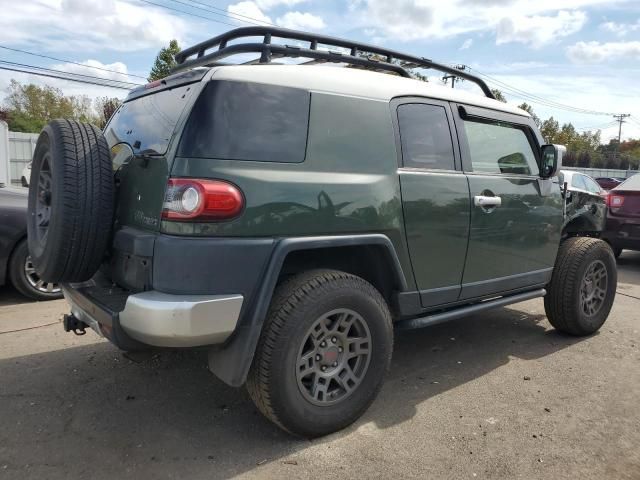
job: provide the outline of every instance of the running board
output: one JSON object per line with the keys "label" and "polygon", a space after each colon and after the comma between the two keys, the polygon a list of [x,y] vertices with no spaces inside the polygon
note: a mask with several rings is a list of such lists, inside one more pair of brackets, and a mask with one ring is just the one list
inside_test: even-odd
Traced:
{"label": "running board", "polygon": [[485,301],[460,308],[443,312],[436,313],[422,317],[400,321],[395,323],[396,328],[401,329],[412,329],[421,328],[456,319],[487,310],[545,296],[547,291],[543,289],[536,290]]}

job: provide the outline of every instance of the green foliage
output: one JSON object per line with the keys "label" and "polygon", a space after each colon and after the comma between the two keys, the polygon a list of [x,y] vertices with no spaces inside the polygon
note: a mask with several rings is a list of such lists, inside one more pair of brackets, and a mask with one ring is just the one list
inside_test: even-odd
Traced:
{"label": "green foliage", "polygon": [[162,79],[170,74],[172,69],[176,66],[175,56],[181,50],[176,39],[170,40],[169,47],[164,47],[161,49],[156,57],[154,64],[149,75],[148,80],[150,82]]}
{"label": "green foliage", "polygon": [[540,118],[534,113],[532,106],[525,102],[518,106],[518,107],[528,112],[531,116],[534,122],[537,126],[539,129],[541,126],[542,122]]}
{"label": "green foliage", "polygon": [[491,89],[491,91],[496,100],[500,101],[504,103],[508,103],[507,102],[506,98],[501,90],[497,89]]}
{"label": "green foliage", "polygon": [[91,99],[87,95],[75,96],[64,96],[61,90],[48,86],[43,87],[33,84],[22,84],[12,79],[8,91],[8,95],[5,99],[5,110],[9,127],[11,131],[38,133],[50,120],[57,118],[72,118],[83,122],[96,123],[97,119],[93,111]]}

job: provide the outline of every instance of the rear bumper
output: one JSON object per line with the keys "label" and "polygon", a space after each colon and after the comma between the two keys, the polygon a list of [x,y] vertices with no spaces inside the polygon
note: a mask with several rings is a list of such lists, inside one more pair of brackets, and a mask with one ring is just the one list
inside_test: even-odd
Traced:
{"label": "rear bumper", "polygon": [[[121,348],[128,349],[137,341],[142,344],[164,347],[189,347],[219,344],[224,342],[235,330],[243,303],[243,295],[175,295],[152,291],[129,295],[123,292],[104,291],[100,286],[82,284],[84,285],[64,285],[63,292],[75,317]],[[100,300],[105,298],[109,298],[109,305]]]}
{"label": "rear bumper", "polygon": [[607,229],[602,233],[602,238],[609,242],[614,247],[627,249],[640,250],[640,219],[636,218],[610,216],[607,221]]}

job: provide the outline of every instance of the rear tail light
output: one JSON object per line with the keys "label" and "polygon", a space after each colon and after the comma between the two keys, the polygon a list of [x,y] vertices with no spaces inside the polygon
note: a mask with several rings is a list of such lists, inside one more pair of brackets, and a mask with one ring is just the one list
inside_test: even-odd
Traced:
{"label": "rear tail light", "polygon": [[235,217],[240,214],[244,206],[244,198],[241,192],[235,185],[219,180],[206,180],[174,178],[169,179],[165,195],[162,215],[163,219],[179,221],[204,221],[227,220]]}
{"label": "rear tail light", "polygon": [[606,201],[610,211],[612,214],[616,214],[624,204],[625,197],[622,195],[616,194],[610,191],[606,198]]}
{"label": "rear tail light", "polygon": [[623,205],[625,196],[619,195],[609,192],[609,193],[606,198],[607,198],[607,204],[610,208],[615,209],[619,208]]}

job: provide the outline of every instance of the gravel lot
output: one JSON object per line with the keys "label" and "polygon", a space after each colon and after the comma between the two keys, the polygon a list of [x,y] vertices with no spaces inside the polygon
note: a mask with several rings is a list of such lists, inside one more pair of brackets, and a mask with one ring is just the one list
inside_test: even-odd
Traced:
{"label": "gravel lot", "polygon": [[27,303],[9,288],[0,289],[0,478],[32,479],[119,478],[323,478],[549,478],[640,479],[640,253],[624,252],[619,261],[619,291],[611,316],[599,334],[582,340],[556,334],[546,320],[540,299],[430,328],[397,334],[393,366],[381,395],[363,418],[348,430],[314,441],[294,439],[280,432],[257,413],[244,390],[229,388],[207,372],[205,351],[158,351],[126,356],[89,331],[83,338],[64,333],[58,319],[65,310],[65,302]]}

